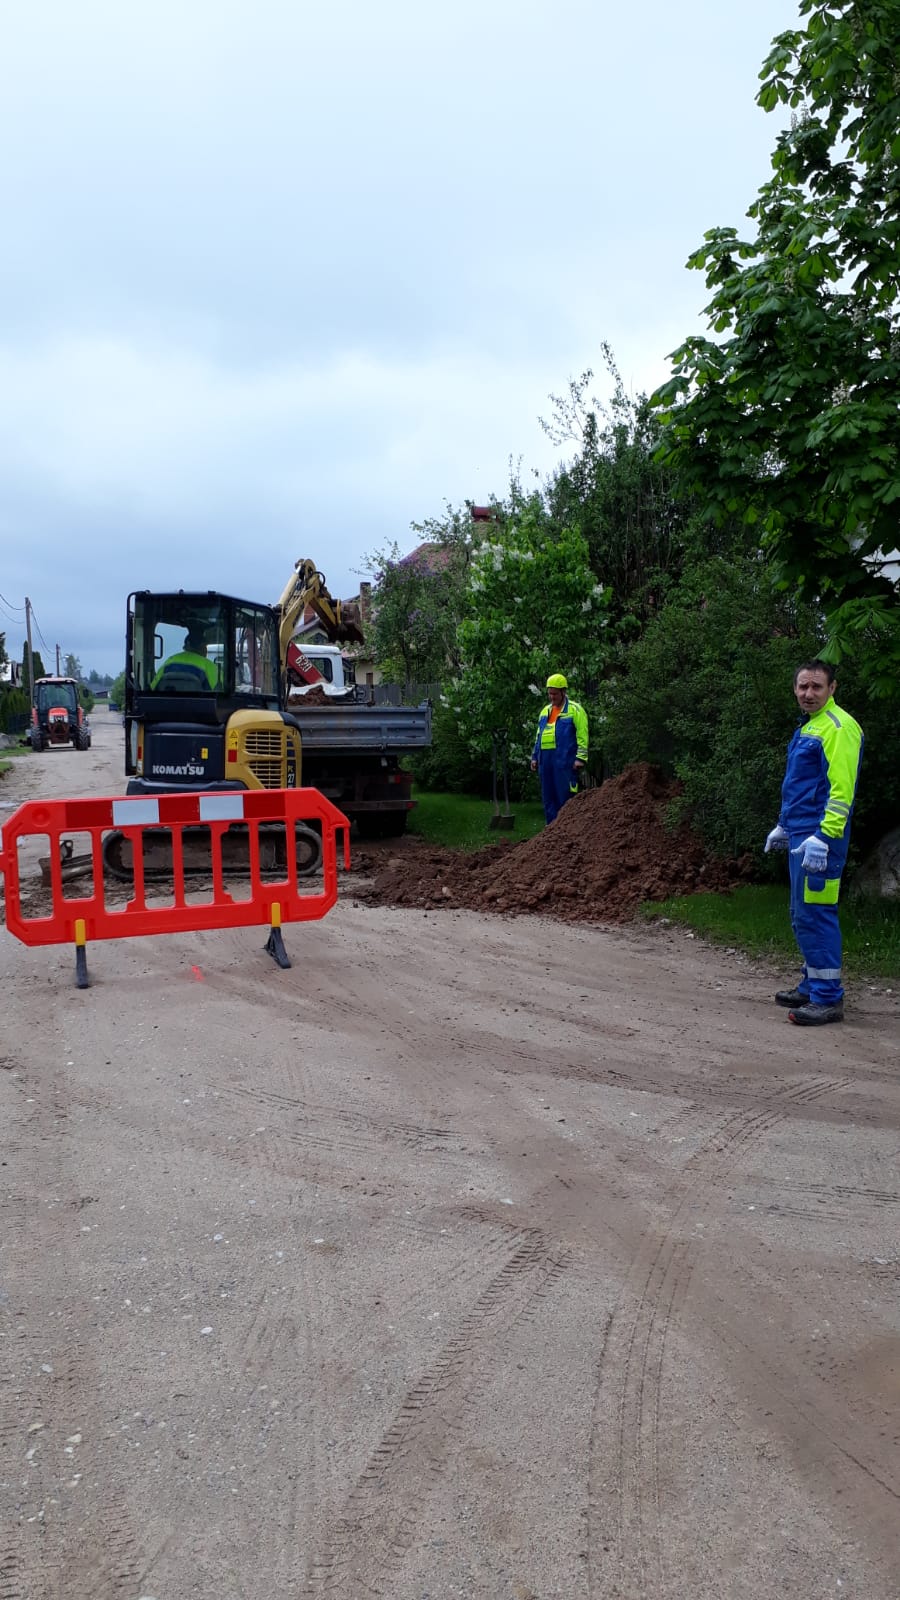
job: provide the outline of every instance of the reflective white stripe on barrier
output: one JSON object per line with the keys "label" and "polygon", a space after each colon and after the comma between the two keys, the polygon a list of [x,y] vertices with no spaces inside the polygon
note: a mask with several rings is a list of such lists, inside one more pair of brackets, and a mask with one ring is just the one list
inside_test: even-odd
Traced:
{"label": "reflective white stripe on barrier", "polygon": [[243,793],[215,795],[199,795],[199,815],[201,821],[228,820],[242,820],[244,816],[244,800]]}
{"label": "reflective white stripe on barrier", "polygon": [[157,799],[149,798],[112,800],[112,821],[115,826],[159,825],[159,803]]}

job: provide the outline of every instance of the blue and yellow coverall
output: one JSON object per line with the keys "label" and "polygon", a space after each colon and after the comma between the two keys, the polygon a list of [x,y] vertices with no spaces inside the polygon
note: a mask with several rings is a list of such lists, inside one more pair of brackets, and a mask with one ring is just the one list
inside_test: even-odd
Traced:
{"label": "blue and yellow coverall", "polygon": [[586,762],[588,752],[588,720],[584,707],[566,697],[552,721],[551,716],[556,709],[550,704],[545,706],[540,715],[532,757],[538,764],[542,800],[547,824],[554,820],[563,805],[578,789],[574,767],[575,760]]}
{"label": "blue and yellow coverall", "polygon": [[833,696],[816,715],[799,727],[789,742],[779,824],[788,833],[790,853],[813,833],[829,846],[825,875],[809,875],[801,866],[801,855],[789,854],[792,928],[805,964],[798,987],[816,1005],[834,1005],[844,997],[841,979],[842,949],[838,912],[840,881],[846,859],[863,745],[863,731],[853,718],[835,704]]}

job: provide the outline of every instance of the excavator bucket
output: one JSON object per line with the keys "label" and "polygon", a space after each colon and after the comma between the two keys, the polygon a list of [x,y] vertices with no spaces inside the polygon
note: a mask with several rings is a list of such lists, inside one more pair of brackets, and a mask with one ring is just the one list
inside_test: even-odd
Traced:
{"label": "excavator bucket", "polygon": [[335,599],[328,590],[324,577],[309,558],[295,562],[294,572],[284,590],[276,608],[279,613],[279,641],[283,665],[289,642],[303,619],[305,608],[310,605],[322,624],[328,640],[335,643],[364,643],[360,606],[355,602],[343,602]]}
{"label": "excavator bucket", "polygon": [[340,602],[337,607],[338,617],[337,626],[332,630],[335,643],[364,643],[364,637],[361,613],[359,605],[353,602]]}

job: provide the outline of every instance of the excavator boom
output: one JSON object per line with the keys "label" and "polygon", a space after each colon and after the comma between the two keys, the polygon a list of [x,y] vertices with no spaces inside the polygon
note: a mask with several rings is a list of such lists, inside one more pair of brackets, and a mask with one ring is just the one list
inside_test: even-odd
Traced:
{"label": "excavator boom", "polygon": [[357,605],[336,600],[330,593],[323,575],[309,558],[296,561],[294,572],[276,606],[279,617],[279,651],[283,672],[288,664],[290,643],[307,606],[311,606],[319,618],[330,641],[337,643],[363,642],[360,611]]}

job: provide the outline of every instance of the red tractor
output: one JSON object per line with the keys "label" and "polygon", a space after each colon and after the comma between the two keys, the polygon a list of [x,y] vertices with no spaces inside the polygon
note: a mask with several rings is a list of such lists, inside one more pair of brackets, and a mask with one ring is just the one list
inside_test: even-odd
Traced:
{"label": "red tractor", "polygon": [[78,699],[78,682],[73,678],[47,676],[36,680],[34,687],[35,701],[31,714],[32,720],[28,735],[33,751],[41,751],[52,745],[72,744],[77,750],[87,750],[91,744],[91,734]]}

